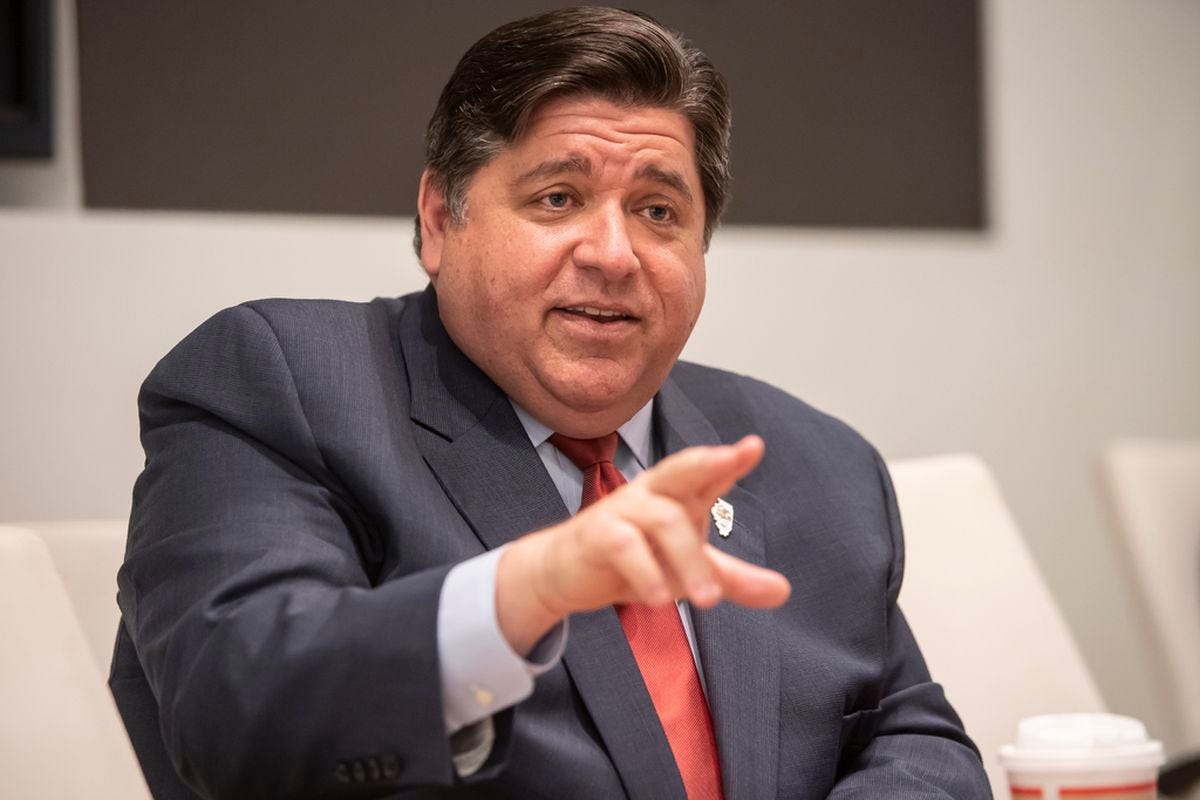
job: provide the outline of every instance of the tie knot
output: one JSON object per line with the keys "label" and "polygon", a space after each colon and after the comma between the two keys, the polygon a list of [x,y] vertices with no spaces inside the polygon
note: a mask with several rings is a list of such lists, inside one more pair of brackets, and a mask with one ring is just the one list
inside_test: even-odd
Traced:
{"label": "tie knot", "polygon": [[614,432],[605,436],[591,439],[576,439],[557,433],[553,434],[549,439],[552,444],[571,460],[578,469],[584,471],[597,464],[605,462],[612,462],[617,446],[618,434]]}

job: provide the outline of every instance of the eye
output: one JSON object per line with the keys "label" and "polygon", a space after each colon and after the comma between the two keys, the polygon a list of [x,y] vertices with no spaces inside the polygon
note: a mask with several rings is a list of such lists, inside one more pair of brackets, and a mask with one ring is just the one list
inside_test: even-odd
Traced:
{"label": "eye", "polygon": [[673,221],[674,217],[672,210],[669,206],[663,205],[651,205],[643,209],[643,213],[651,220],[658,223],[664,223]]}
{"label": "eye", "polygon": [[570,205],[572,198],[567,192],[552,192],[545,195],[541,198],[541,203],[547,207],[553,209],[565,209]]}

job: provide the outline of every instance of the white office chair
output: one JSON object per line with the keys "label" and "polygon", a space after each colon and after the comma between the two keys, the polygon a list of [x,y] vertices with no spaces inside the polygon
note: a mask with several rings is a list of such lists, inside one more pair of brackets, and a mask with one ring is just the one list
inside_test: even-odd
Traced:
{"label": "white office chair", "polygon": [[125,535],[128,524],[124,519],[72,519],[68,521],[16,523],[18,527],[32,530],[46,543],[66,590],[98,668],[106,676],[113,659],[113,645],[122,613],[116,605],[116,574],[125,558]]}
{"label": "white office chair", "polygon": [[1008,797],[1007,784],[997,758],[999,747],[1014,740],[1019,719],[1041,713],[1104,711],[1104,705],[1095,683],[986,465],[974,455],[950,455],[890,462],[906,538],[906,573],[899,602],[920,644],[934,679],[942,684],[982,754],[995,797]]}
{"label": "white office chair", "polygon": [[[1166,706],[1173,712],[1186,749],[1200,756],[1200,441],[1146,441],[1128,440],[1112,443],[1103,455],[1103,471],[1119,537],[1137,589],[1137,596],[1151,632],[1154,668],[1161,670],[1157,683],[1165,689]],[[1200,786],[1200,760],[1192,760],[1190,770],[1181,761],[1176,773],[1179,783]],[[1162,775],[1165,788],[1170,769]]]}
{"label": "white office chair", "polygon": [[32,530],[46,542],[93,656],[102,674],[108,675],[120,614],[116,601],[116,574],[123,560],[126,537],[127,522],[122,519],[21,522],[18,526]]}
{"label": "white office chair", "polygon": [[112,698],[82,632],[44,540],[29,530],[0,526],[0,702],[0,798],[96,798],[122,800],[151,797]]}

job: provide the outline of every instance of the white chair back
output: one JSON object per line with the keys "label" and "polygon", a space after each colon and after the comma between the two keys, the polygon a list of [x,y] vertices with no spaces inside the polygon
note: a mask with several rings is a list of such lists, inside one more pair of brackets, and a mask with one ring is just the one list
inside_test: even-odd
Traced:
{"label": "white chair back", "polygon": [[1137,596],[1148,621],[1155,657],[1151,659],[1165,692],[1164,705],[1173,712],[1186,748],[1200,749],[1200,442],[1140,441],[1129,440],[1113,443],[1104,454],[1104,473],[1120,539],[1132,570]]}
{"label": "white chair back", "polygon": [[0,643],[0,769],[0,798],[79,798],[132,800],[151,797],[108,688],[81,631],[65,589],[44,541],[29,530],[0,526]]}
{"label": "white chair back", "polygon": [[122,518],[109,520],[19,522],[19,526],[32,530],[46,542],[93,656],[102,674],[108,676],[120,615],[116,600],[117,587],[116,574],[123,561],[127,524]]}
{"label": "white chair back", "polygon": [[982,754],[995,797],[1008,797],[1008,788],[997,757],[1000,746],[1014,740],[1019,719],[1040,713],[1104,711],[1104,704],[1093,679],[986,465],[974,455],[950,455],[893,462],[889,465],[896,491],[906,538],[906,572],[899,602],[920,644],[934,679],[942,684]]}

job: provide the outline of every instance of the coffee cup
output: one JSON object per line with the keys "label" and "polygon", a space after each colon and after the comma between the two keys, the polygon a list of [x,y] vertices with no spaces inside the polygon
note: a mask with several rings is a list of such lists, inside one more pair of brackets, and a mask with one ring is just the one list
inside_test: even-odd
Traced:
{"label": "coffee cup", "polygon": [[1157,796],[1157,773],[1165,759],[1162,743],[1149,739],[1144,725],[1136,719],[1112,714],[1053,714],[1026,718],[1019,723],[1016,743],[1000,748],[1000,762],[1007,774],[1012,800],[1154,800]]}

